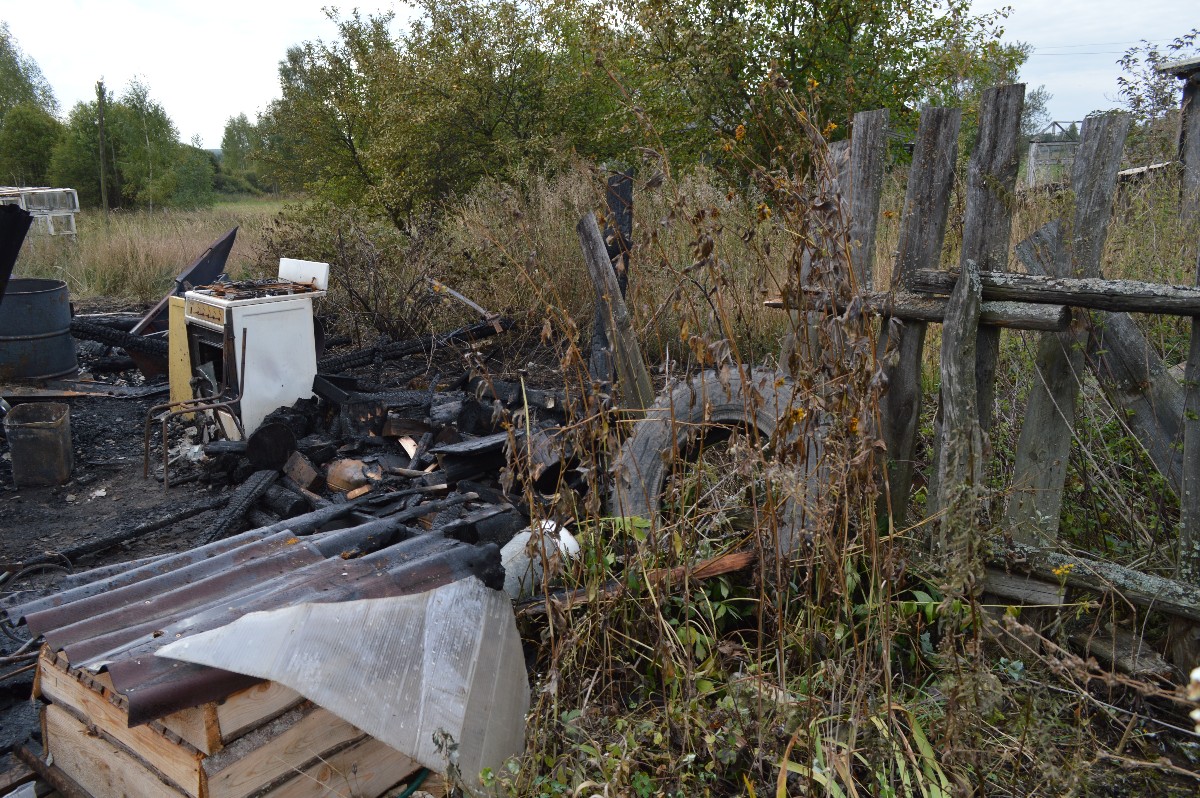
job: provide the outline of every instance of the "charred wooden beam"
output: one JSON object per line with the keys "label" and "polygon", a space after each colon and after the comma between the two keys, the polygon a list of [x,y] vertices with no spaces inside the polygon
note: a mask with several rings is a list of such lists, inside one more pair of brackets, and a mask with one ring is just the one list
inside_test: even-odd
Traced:
{"label": "charred wooden beam", "polygon": [[242,521],[258,501],[279,477],[279,471],[263,470],[254,473],[234,491],[228,506],[209,532],[203,539],[206,543],[216,541],[229,535]]}
{"label": "charred wooden beam", "polygon": [[271,512],[256,508],[248,513],[247,518],[253,527],[260,527],[269,526],[280,521],[280,517]]}
{"label": "charred wooden beam", "polygon": [[304,513],[308,507],[308,502],[299,494],[277,484],[271,484],[266,490],[262,498],[262,503],[273,513],[281,519],[288,519]]}
{"label": "charred wooden beam", "polygon": [[521,406],[525,404],[544,410],[562,412],[566,402],[566,398],[564,392],[530,388],[518,382],[482,377],[473,377],[468,383],[468,391],[481,399],[496,399],[509,406]]}
{"label": "charred wooden beam", "polygon": [[25,746],[21,746],[14,752],[17,757],[64,798],[90,798],[89,794],[76,782],[51,763],[44,761]]}
{"label": "charred wooden beam", "polygon": [[165,338],[152,337],[133,334],[115,328],[76,317],[71,322],[71,336],[78,339],[95,341],[123,349],[127,352],[143,354],[155,357],[166,358],[169,347]]}
{"label": "charred wooden beam", "polygon": [[479,495],[472,493],[455,493],[444,499],[436,500],[424,503],[411,508],[398,508],[393,512],[380,513],[380,517],[385,517],[394,522],[401,523],[423,517],[466,502],[477,500]]}
{"label": "charred wooden beam", "polygon": [[457,343],[469,343],[484,339],[511,328],[513,323],[511,319],[503,319],[485,321],[466,326],[450,332],[437,335],[430,334],[418,339],[362,349],[352,352],[323,359],[317,366],[321,372],[335,373],[371,364],[377,356],[385,360],[392,360],[419,353],[430,353],[441,347]]}

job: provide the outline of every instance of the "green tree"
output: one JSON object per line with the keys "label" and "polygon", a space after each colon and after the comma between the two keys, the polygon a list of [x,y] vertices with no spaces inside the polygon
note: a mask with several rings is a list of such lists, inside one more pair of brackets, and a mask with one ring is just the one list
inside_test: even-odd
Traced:
{"label": "green tree", "polygon": [[621,0],[625,29],[623,37],[640,47],[636,57],[624,61],[633,67],[623,75],[650,104],[661,103],[666,118],[677,117],[676,125],[662,128],[680,132],[673,138],[694,149],[708,146],[715,132],[731,138],[739,125],[756,121],[747,140],[765,160],[779,144],[771,128],[770,93],[759,92],[771,74],[806,94],[812,110],[834,139],[846,135],[854,112],[878,108],[890,109],[893,129],[913,129],[923,103],[967,103],[998,73],[1009,74],[1022,56],[1019,47],[1000,44],[1002,11],[975,14],[968,0],[706,0]]}
{"label": "green tree", "polygon": [[171,191],[168,203],[175,207],[190,208],[211,207],[215,201],[214,180],[217,166],[213,154],[201,148],[198,136],[190,145],[183,145],[173,166],[170,179]]}
{"label": "green tree", "polygon": [[249,170],[253,156],[258,135],[255,125],[243,114],[229,118],[225,127],[221,145],[222,155],[221,168],[232,174],[244,173]]}
{"label": "green tree", "polygon": [[58,105],[52,90],[35,61],[24,54],[9,30],[7,23],[0,21],[0,120],[11,110],[19,104],[30,103],[52,115],[58,112]]}
{"label": "green tree", "polygon": [[[174,204],[196,205],[212,201],[202,199],[212,193],[212,164],[208,154],[204,153],[205,164],[201,164],[194,152],[179,142],[177,130],[162,106],[151,98],[148,87],[139,81],[132,81],[118,99],[106,92],[105,112],[106,180],[111,206],[153,207]],[[94,206],[100,203],[99,179],[100,169],[97,102],[81,103],[73,108],[51,157],[50,176],[56,184],[76,188],[82,204]],[[201,186],[206,174],[207,188]]]}
{"label": "green tree", "polygon": [[1194,29],[1162,47],[1143,40],[1139,45],[1129,48],[1117,62],[1124,72],[1117,80],[1119,96],[1133,117],[1133,123],[1126,149],[1126,159],[1136,163],[1148,163],[1175,159],[1177,150],[1176,137],[1180,92],[1179,81],[1170,73],[1160,71],[1164,64],[1194,56],[1200,41],[1200,29]]}
{"label": "green tree", "polygon": [[[50,169],[50,182],[58,186],[75,188],[82,206],[97,207],[101,204],[100,183],[100,169],[97,104],[79,102],[72,109],[58,141],[53,148]],[[109,190],[110,204],[118,206],[121,194],[120,177],[111,154],[107,161],[106,180]],[[110,136],[108,143],[111,153],[117,145]]]}
{"label": "green tree", "polygon": [[377,208],[402,230],[408,230],[414,212],[468,189],[484,175],[503,177],[525,162],[547,169],[573,152],[603,158],[627,146],[610,116],[621,111],[615,88],[595,66],[588,45],[599,7],[588,4],[536,5],[504,0],[486,2],[421,0],[414,8],[421,14],[404,35],[391,35],[392,16],[338,19],[339,37],[334,43],[310,42],[290,49],[280,68],[282,97],[270,107],[258,126],[273,176],[289,187],[302,187],[330,201]]}
{"label": "green tree", "polygon": [[62,124],[37,104],[30,102],[23,102],[11,108],[0,123],[0,182],[20,186],[31,186],[44,185],[47,181],[52,151],[62,129]]}
{"label": "green tree", "polygon": [[125,198],[134,204],[145,205],[152,209],[157,204],[169,204],[174,188],[171,172],[182,155],[177,129],[161,105],[150,97],[149,87],[135,78],[128,86],[118,101],[106,109],[107,136],[118,145],[113,150],[114,164],[121,175]]}

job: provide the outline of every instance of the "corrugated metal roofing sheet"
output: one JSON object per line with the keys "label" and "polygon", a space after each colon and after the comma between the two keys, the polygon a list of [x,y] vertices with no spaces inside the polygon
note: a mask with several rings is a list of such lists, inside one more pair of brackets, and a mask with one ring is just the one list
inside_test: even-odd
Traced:
{"label": "corrugated metal roofing sheet", "polygon": [[473,575],[497,590],[504,582],[496,545],[473,546],[435,533],[417,531],[391,519],[380,519],[329,532],[303,535],[340,516],[347,516],[353,508],[331,507],[295,521],[281,523],[111,574],[54,595],[8,608],[11,620],[24,619],[32,633],[44,635],[48,646],[67,655],[72,667],[108,670],[115,688],[128,698],[129,724],[137,725],[181,709],[220,699],[259,680],[221,670],[159,658],[153,653],[166,643],[225,625],[249,612],[306,604],[414,594]]}

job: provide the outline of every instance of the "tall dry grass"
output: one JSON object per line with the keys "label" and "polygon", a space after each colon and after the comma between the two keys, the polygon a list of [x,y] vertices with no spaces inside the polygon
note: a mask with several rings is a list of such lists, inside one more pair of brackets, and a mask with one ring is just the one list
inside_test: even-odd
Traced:
{"label": "tall dry grass", "polygon": [[54,278],[65,281],[74,299],[106,298],[128,303],[144,303],[158,299],[171,287],[174,277],[228,230],[234,226],[240,228],[226,268],[234,275],[249,274],[255,271],[265,231],[284,205],[281,201],[251,200],[221,203],[209,210],[114,211],[106,218],[98,211],[86,210],[77,215],[77,235],[48,237],[31,231],[23,246],[13,274],[19,276]]}

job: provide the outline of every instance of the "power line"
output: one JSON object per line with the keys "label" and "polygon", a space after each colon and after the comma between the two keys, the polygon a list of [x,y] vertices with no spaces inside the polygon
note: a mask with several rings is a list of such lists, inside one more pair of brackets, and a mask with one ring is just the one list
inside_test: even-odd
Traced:
{"label": "power line", "polygon": [[1114,41],[1102,42],[1039,46],[1035,45],[1035,49],[1063,49],[1084,47],[1099,46],[1132,45],[1147,42],[1153,45],[1164,45],[1174,40],[1163,40],[1161,41],[1140,39],[1131,41]]}
{"label": "power line", "polygon": [[1082,51],[1067,53],[1047,53],[1035,51],[1029,54],[1030,57],[1037,56],[1073,56],[1099,54],[1123,54],[1123,51]]}

